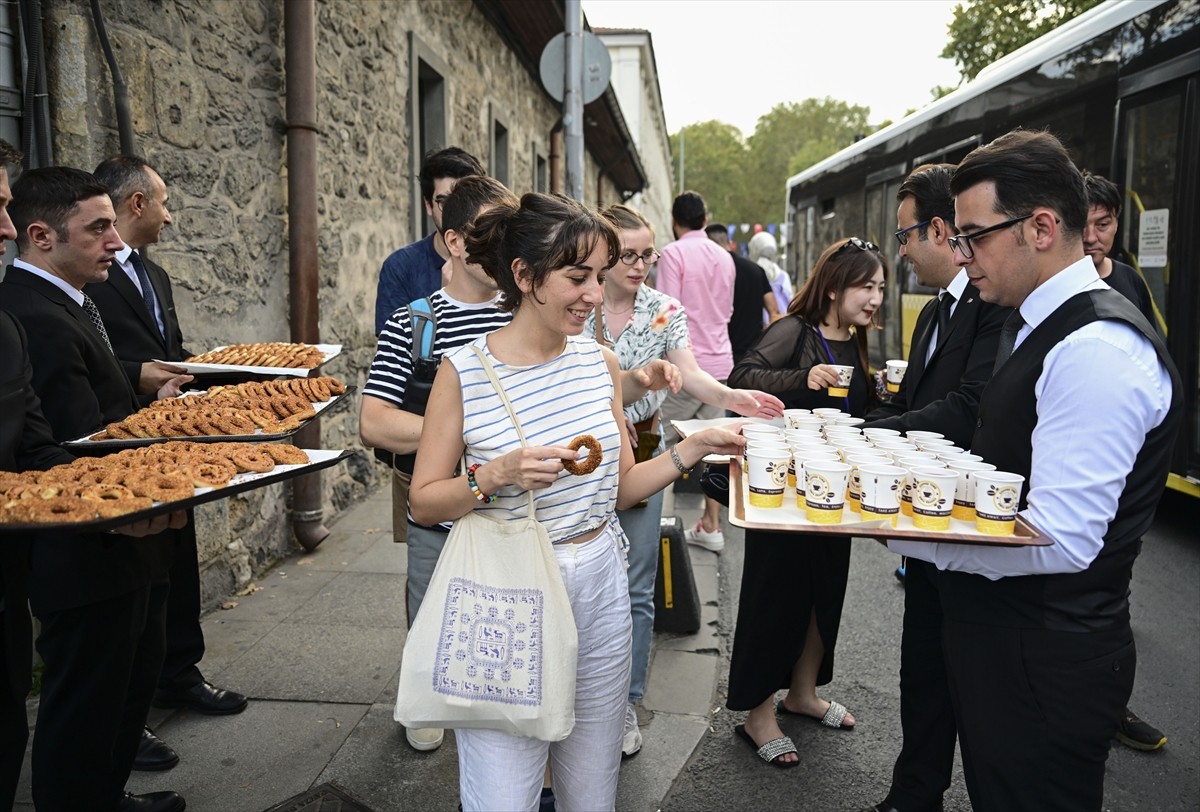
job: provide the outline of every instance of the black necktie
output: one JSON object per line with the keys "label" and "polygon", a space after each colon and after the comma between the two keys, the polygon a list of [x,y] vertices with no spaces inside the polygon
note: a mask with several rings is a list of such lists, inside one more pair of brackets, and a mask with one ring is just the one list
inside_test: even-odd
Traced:
{"label": "black necktie", "polygon": [[129,260],[135,271],[140,285],[144,304],[152,322],[162,337],[162,331],[158,326],[155,311],[154,292],[144,265],[137,251],[133,250],[129,256]]}
{"label": "black necktie", "polygon": [[950,327],[951,310],[956,300],[952,293],[945,291],[940,298],[937,313],[937,346],[942,345],[948,335]]}
{"label": "black necktie", "polygon": [[99,311],[93,300],[84,293],[82,306],[89,319],[100,335],[110,352],[113,351],[111,343]]}
{"label": "black necktie", "polygon": [[996,361],[993,371],[993,375],[1014,352],[1016,337],[1020,330],[1025,324],[1024,320],[1018,310],[1014,310],[1006,320],[1001,331]]}

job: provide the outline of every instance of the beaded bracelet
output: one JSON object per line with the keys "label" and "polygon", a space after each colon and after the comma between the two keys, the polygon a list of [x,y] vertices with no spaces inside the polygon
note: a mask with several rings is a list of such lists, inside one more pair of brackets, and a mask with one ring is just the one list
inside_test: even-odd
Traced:
{"label": "beaded bracelet", "polygon": [[694,470],[695,466],[689,467],[685,467],[678,454],[675,446],[672,446],[670,450],[670,454],[672,461],[679,472],[683,474],[691,473]]}
{"label": "beaded bracelet", "polygon": [[476,471],[481,467],[478,463],[470,466],[467,471],[467,480],[472,492],[477,500],[485,504],[492,503],[494,496],[485,495],[478,486],[475,475]]}

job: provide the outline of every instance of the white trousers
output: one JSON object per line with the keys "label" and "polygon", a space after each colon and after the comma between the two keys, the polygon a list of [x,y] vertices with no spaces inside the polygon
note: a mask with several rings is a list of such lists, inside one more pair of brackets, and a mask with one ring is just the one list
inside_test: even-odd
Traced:
{"label": "white trousers", "polygon": [[491,730],[456,730],[462,808],[466,812],[534,812],[538,808],[545,766],[549,759],[558,812],[613,811],[615,804],[626,702],[630,681],[631,651],[631,621],[627,576],[615,531],[611,527],[586,544],[563,544],[553,547],[573,612],[579,640],[574,729],[564,741],[552,743]]}

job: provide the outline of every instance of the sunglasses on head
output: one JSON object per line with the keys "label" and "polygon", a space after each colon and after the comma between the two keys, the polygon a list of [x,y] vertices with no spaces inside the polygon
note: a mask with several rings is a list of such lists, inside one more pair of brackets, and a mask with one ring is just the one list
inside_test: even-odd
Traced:
{"label": "sunglasses on head", "polygon": [[838,248],[834,253],[835,256],[841,253],[849,247],[853,247],[863,251],[867,251],[879,253],[879,248],[873,243],[869,241],[865,241],[857,237],[849,237],[847,241]]}

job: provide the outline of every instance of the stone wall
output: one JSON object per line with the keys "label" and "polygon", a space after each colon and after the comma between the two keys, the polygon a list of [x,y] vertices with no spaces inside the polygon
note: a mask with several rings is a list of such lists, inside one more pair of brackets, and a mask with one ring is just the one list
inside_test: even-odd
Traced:
{"label": "stone wall", "polygon": [[[289,337],[283,0],[102,0],[110,39],[128,86],[138,146],[167,181],[175,224],[149,253],[169,271],[188,349],[197,351],[233,341],[285,340]],[[409,112],[409,30],[448,65],[448,139],[488,162],[492,109],[499,111],[509,130],[509,183],[518,194],[532,188],[534,142],[548,158],[551,131],[560,112],[474,4],[467,0],[375,1],[322,0],[317,3],[319,267],[321,340],[344,345],[344,352],[325,369],[361,389],[374,352],[373,316],[377,271],[389,252],[423,235],[412,233]],[[119,148],[110,76],[85,3],[46,4],[45,28],[54,146],[57,162],[89,169]],[[295,548],[287,516],[288,486],[279,484],[196,511],[205,605],[211,606]],[[357,403],[322,421],[322,446],[356,450],[353,458],[324,474],[326,521],[380,485],[386,471],[358,444]],[[597,165],[586,157],[586,201],[596,204]],[[620,198],[608,182],[598,196],[605,205]]]}

